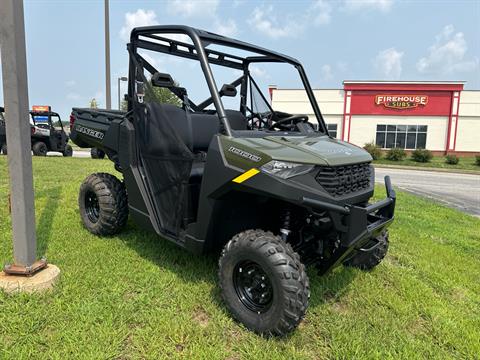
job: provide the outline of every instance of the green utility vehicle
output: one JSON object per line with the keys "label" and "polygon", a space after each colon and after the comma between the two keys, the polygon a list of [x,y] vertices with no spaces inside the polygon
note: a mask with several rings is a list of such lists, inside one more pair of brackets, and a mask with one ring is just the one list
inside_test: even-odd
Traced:
{"label": "green utility vehicle", "polygon": [[[186,26],[153,26],[133,29],[128,47],[129,57],[128,112],[74,108],[70,119],[72,140],[80,147],[97,148],[104,152],[122,174],[122,181],[105,172],[89,175],[80,188],[79,200],[80,214],[85,227],[94,234],[109,235],[118,233],[126,223],[129,214],[139,227],[150,229],[159,235],[197,254],[219,253],[219,281],[224,302],[234,317],[250,329],[265,335],[284,335],[295,329],[305,315],[310,297],[309,281],[304,267],[314,264],[322,275],[341,264],[370,270],[381,262],[388,249],[388,227],[394,219],[395,197],[389,178],[385,178],[387,198],[372,204],[368,203],[374,192],[374,171],[369,154],[359,147],[335,139],[330,136],[302,65],[293,58],[250,44]],[[252,66],[264,63],[282,63],[292,67],[301,80],[315,116],[292,114],[273,110],[252,76]],[[192,101],[185,88],[180,87],[169,74],[158,72],[151,60],[141,54],[146,50],[199,62],[210,96],[200,103]],[[212,71],[213,67],[225,69],[239,78],[218,88]],[[180,106],[154,101],[155,89],[166,89],[180,99]],[[225,109],[230,96],[240,99],[235,109]]]}

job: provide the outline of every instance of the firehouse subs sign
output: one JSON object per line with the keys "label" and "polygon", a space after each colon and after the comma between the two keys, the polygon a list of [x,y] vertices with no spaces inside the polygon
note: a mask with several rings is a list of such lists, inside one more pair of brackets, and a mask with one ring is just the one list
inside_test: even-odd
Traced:
{"label": "firehouse subs sign", "polygon": [[424,106],[428,103],[428,96],[424,95],[376,95],[375,100],[375,105],[382,105],[387,108],[401,109],[405,109],[414,108],[418,107],[419,105]]}

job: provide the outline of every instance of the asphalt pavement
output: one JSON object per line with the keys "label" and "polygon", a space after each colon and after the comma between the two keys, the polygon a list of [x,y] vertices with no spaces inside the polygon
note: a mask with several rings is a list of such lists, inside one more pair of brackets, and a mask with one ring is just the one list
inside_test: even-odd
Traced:
{"label": "asphalt pavement", "polygon": [[455,208],[467,213],[480,217],[480,175],[476,174],[464,174],[456,173],[415,170],[384,168],[375,167],[376,182],[384,183],[384,175],[390,175],[393,186],[411,193],[432,199],[450,207]]}

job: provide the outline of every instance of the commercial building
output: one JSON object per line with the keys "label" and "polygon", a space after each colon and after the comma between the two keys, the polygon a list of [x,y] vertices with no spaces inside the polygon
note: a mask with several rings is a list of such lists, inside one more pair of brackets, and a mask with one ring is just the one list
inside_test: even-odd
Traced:
{"label": "commercial building", "polygon": [[[472,91],[464,90],[464,82],[411,81],[343,81],[343,89],[316,89],[314,92],[331,135],[360,146],[373,141],[384,149],[399,147],[408,150],[426,148],[437,154],[454,153],[461,155],[471,155],[480,154],[480,91]],[[296,114],[307,114],[312,119],[316,119],[305,91],[300,89],[283,89],[273,86],[269,88],[273,109]]]}

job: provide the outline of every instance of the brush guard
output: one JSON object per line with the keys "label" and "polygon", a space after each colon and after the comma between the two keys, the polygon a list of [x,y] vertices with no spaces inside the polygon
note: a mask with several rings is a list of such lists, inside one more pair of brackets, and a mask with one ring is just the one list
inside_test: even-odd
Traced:
{"label": "brush guard", "polygon": [[384,178],[387,197],[375,203],[364,206],[348,205],[342,206],[304,197],[302,199],[302,204],[308,208],[313,212],[317,210],[328,211],[332,219],[335,229],[340,233],[340,242],[339,246],[331,257],[322,261],[318,266],[320,274],[324,274],[339,265],[354,251],[359,251],[368,252],[372,251],[378,246],[378,242],[367,248],[364,247],[371,239],[376,237],[384,231],[393,222],[396,199],[396,194],[392,186],[389,175]]}

